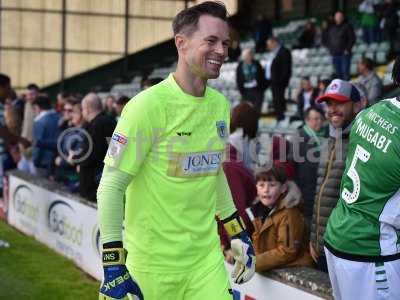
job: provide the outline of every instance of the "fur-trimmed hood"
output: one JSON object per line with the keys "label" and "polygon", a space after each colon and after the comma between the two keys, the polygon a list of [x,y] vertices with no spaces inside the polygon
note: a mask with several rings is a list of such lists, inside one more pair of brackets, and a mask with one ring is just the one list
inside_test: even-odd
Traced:
{"label": "fur-trimmed hood", "polygon": [[288,181],[287,184],[288,189],[286,194],[283,199],[281,199],[278,205],[278,209],[285,208],[291,208],[301,204],[302,200],[302,196],[301,191],[294,181]]}

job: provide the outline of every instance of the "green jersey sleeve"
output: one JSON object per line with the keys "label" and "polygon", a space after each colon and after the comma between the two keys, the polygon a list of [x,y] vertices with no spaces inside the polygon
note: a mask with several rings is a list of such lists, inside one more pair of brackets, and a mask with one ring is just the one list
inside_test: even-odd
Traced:
{"label": "green jersey sleeve", "polygon": [[217,194],[216,205],[216,213],[218,217],[222,220],[232,215],[236,210],[228,183],[226,177],[225,173],[222,166],[217,176],[217,186],[216,190]]}
{"label": "green jersey sleeve", "polygon": [[131,175],[136,175],[142,164],[146,159],[150,151],[152,146],[157,140],[157,134],[162,131],[162,126],[160,121],[163,117],[153,98],[157,97],[150,93],[142,93],[130,100],[124,109],[111,139],[109,147],[104,161],[105,165],[116,168]]}
{"label": "green jersey sleeve", "polygon": [[102,177],[97,192],[98,216],[101,235],[101,240],[102,244],[109,242],[122,241],[122,228],[124,212],[124,196],[126,189],[133,178],[131,175],[114,168],[106,166],[103,171]]}

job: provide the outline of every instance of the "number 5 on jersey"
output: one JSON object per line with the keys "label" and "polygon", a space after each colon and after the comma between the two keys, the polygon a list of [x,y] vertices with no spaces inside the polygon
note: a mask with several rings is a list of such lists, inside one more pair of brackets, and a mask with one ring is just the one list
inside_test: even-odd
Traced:
{"label": "number 5 on jersey", "polygon": [[346,203],[351,204],[355,202],[358,198],[360,193],[361,185],[360,178],[358,173],[355,167],[358,159],[365,163],[369,160],[370,156],[370,153],[360,145],[357,145],[356,148],[352,161],[347,173],[345,174],[352,180],[353,186],[353,191],[351,192],[346,188],[344,188],[341,195],[342,197],[346,202]]}

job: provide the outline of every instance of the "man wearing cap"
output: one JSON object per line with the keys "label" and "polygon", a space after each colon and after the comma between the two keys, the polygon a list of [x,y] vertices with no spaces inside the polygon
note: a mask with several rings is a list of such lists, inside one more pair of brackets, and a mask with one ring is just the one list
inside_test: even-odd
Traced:
{"label": "man wearing cap", "polygon": [[361,100],[359,92],[351,83],[335,78],[327,88],[325,93],[316,99],[318,103],[325,102],[327,106],[327,118],[329,122],[329,138],[327,143],[321,147],[321,153],[317,176],[317,185],[311,226],[310,245],[310,251],[312,256],[318,267],[321,271],[327,272],[326,259],[324,255],[323,244],[323,237],[328,219],[339,198],[340,181],[344,170],[350,130],[354,119],[357,114],[361,109]]}
{"label": "man wearing cap", "polygon": [[[324,246],[334,298],[343,300],[354,299],[373,300],[377,299],[394,300],[400,299],[400,148],[400,96],[383,100],[359,113],[355,119],[350,135],[347,155],[346,166],[341,182],[338,201],[329,218],[324,237]],[[395,85],[400,86],[400,57],[398,57],[393,67],[392,76]]]}

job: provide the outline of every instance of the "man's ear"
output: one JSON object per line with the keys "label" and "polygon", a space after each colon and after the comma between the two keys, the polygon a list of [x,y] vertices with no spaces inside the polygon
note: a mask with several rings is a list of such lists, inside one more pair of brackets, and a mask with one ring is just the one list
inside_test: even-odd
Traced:
{"label": "man's ear", "polygon": [[175,38],[175,44],[178,51],[178,52],[183,50],[186,44],[186,40],[187,40],[185,36],[181,34],[176,34],[174,40]]}

